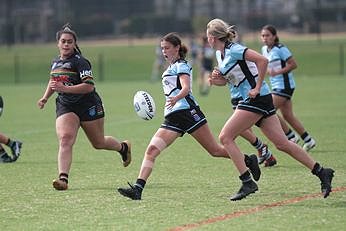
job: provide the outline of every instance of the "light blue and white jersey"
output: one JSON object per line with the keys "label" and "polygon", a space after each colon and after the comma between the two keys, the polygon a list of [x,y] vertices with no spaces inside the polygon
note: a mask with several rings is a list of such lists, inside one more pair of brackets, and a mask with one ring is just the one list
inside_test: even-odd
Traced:
{"label": "light blue and white jersey", "polygon": [[231,98],[233,99],[242,98],[242,96],[239,91],[238,88],[235,87],[231,84],[229,84],[229,89]]}
{"label": "light blue and white jersey", "polygon": [[198,106],[197,102],[194,98],[192,94],[192,68],[186,60],[178,60],[173,64],[169,65],[169,67],[163,72],[162,77],[163,90],[165,95],[166,101],[165,105],[167,104],[168,97],[173,97],[179,94],[182,88],[179,76],[185,74],[190,76],[190,91],[187,96],[177,101],[175,105],[170,109],[165,106],[164,112],[164,117],[172,113],[180,110],[189,109]]}
{"label": "light blue and white jersey", "polygon": [[[248,48],[237,43],[230,43],[225,45],[225,50],[223,59],[217,57],[218,63],[218,68],[221,73],[231,86],[229,87],[230,91],[231,97],[241,97],[245,100],[249,98],[248,94],[251,89],[255,88],[258,77],[258,72],[256,64],[252,62],[245,60],[245,52]],[[260,91],[261,96],[270,94],[270,90],[268,85],[264,80],[263,82]]]}
{"label": "light blue and white jersey", "polygon": [[[269,52],[267,46],[263,46],[261,50],[263,55],[267,58],[269,62],[268,67],[270,69],[275,69],[273,70],[281,69],[285,67],[287,61],[292,55],[288,48],[282,44],[275,44]],[[274,89],[294,89],[295,87],[295,83],[293,75],[293,74],[290,70],[290,72],[274,76],[270,76],[270,80],[271,88]]]}

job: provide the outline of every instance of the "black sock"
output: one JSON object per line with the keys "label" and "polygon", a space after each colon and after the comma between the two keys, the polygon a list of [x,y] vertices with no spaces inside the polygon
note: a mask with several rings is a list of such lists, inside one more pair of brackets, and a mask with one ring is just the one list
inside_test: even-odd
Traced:
{"label": "black sock", "polygon": [[317,162],[316,162],[311,172],[313,174],[317,176],[321,176],[320,175],[323,170],[323,167]]}
{"label": "black sock", "polygon": [[134,185],[141,193],[144,188],[146,183],[146,181],[142,179],[141,179],[137,179],[135,185]]}
{"label": "black sock", "polygon": [[256,136],[256,139],[254,143],[251,144],[256,147],[258,144],[258,138]]}
{"label": "black sock", "polygon": [[239,179],[243,182],[241,183],[245,183],[251,181],[252,181],[252,179],[249,171],[244,172],[240,177],[239,175]]}
{"label": "black sock", "polygon": [[259,140],[256,136],[256,141],[253,143],[252,144],[255,148],[259,150],[261,147],[262,149],[263,143],[260,139]]}
{"label": "black sock", "polygon": [[68,183],[68,174],[66,173],[60,173],[59,176],[59,180],[61,180],[67,183]]}
{"label": "black sock", "polygon": [[305,131],[301,136],[302,140],[306,143],[311,141],[311,136]]}
{"label": "black sock", "polygon": [[289,131],[285,134],[288,139],[290,139],[294,138],[295,134],[290,128]]}
{"label": "black sock", "polygon": [[121,143],[121,148],[118,152],[120,153],[123,158],[125,158],[128,151],[128,145],[124,142]]}

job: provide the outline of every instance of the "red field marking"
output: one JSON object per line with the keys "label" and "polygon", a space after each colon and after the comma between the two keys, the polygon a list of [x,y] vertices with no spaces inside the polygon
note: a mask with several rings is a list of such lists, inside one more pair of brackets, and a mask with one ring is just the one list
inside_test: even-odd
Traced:
{"label": "red field marking", "polygon": [[[270,204],[266,204],[262,205],[252,208],[240,211],[238,211],[220,216],[211,218],[194,223],[184,225],[168,229],[170,230],[168,231],[183,231],[192,229],[197,228],[204,225],[215,223],[221,221],[227,220],[242,216],[251,214],[262,211],[263,210],[275,207],[283,206],[288,204],[292,204],[303,201],[309,199],[319,197],[321,196],[321,193],[317,193],[313,194],[309,194],[304,196],[292,198],[290,199]],[[336,188],[334,188],[332,192],[334,193],[346,190],[346,186],[342,187]]]}

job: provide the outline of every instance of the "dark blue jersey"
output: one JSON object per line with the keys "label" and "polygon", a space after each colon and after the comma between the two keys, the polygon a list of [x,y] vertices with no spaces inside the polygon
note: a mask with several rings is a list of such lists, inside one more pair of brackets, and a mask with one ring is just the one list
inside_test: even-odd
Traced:
{"label": "dark blue jersey", "polygon": [[[53,61],[51,69],[50,76],[53,80],[57,81],[61,81],[64,85],[68,86],[72,86],[77,85],[83,83],[93,84],[93,77],[90,62],[79,54],[75,53],[68,58],[63,60],[59,57],[54,60]],[[79,103],[83,100],[87,100],[95,96],[95,89],[93,92],[85,94],[58,93],[59,100],[65,104],[74,104]]]}

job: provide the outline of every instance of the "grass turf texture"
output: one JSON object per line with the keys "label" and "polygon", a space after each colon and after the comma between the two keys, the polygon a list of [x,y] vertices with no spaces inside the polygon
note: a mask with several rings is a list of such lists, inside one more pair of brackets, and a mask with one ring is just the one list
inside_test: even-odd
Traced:
{"label": "grass turf texture", "polygon": [[[24,142],[22,155],[15,164],[0,164],[0,203],[0,230],[164,230],[213,218],[293,198],[320,192],[319,181],[308,170],[286,155],[278,152],[269,142],[270,147],[278,159],[278,165],[270,169],[262,168],[263,172],[258,192],[239,202],[229,202],[229,196],[236,192],[240,186],[237,171],[229,160],[211,158],[188,134],[178,140],[159,157],[144,192],[142,201],[132,201],[118,195],[115,188],[125,186],[127,181],[134,182],[137,176],[146,146],[162,121],[163,98],[160,83],[149,83],[154,51],[154,45],[128,46],[92,46],[80,44],[83,51],[93,64],[97,90],[102,95],[106,110],[105,133],[121,139],[130,139],[133,145],[133,163],[127,168],[123,168],[119,154],[108,151],[93,150],[82,130],[75,145],[68,192],[55,191],[51,184],[57,173],[57,141],[55,133],[55,113],[54,98],[50,99],[45,110],[40,111],[35,104],[43,93],[48,77],[50,60],[57,54],[56,46],[22,46],[9,49],[0,46],[0,64],[2,75],[0,79],[0,94],[4,97],[5,105],[4,113],[0,119],[1,131]],[[294,95],[294,110],[304,125],[317,141],[317,146],[311,153],[313,157],[324,165],[333,167],[337,172],[333,183],[334,188],[346,186],[345,125],[346,104],[343,99],[346,78],[338,75],[338,40],[324,41],[320,44],[303,40],[287,42],[297,60],[299,67],[296,71],[297,90]],[[260,230],[342,230],[346,223],[344,217],[346,210],[346,193],[342,191],[331,194],[327,200],[319,197],[268,209],[252,214],[200,226],[197,230],[243,230],[247,229]],[[227,89],[214,87],[207,97],[198,96],[197,81],[194,81],[194,91],[216,137],[231,112]],[[145,121],[137,118],[132,105],[132,96],[138,90],[145,90],[152,94],[157,104],[157,115],[152,121]],[[15,54],[29,61],[21,64],[19,85],[14,85],[13,58]],[[104,55],[104,65],[105,83],[98,80],[99,71],[98,58],[100,53]],[[251,153],[255,150],[240,137],[238,142],[244,152]],[[255,127],[256,134],[266,140]],[[257,44],[250,45],[258,50]]]}
{"label": "grass turf texture", "polygon": [[[239,189],[238,174],[230,161],[222,159],[213,159],[188,135],[178,140],[158,158],[154,171],[145,189],[142,201],[131,201],[119,195],[115,189],[136,179],[146,145],[162,120],[162,108],[163,102],[160,83],[151,84],[145,81],[141,82],[100,83],[96,85],[103,98],[107,113],[105,125],[106,134],[110,134],[122,139],[130,139],[133,144],[133,163],[127,168],[122,168],[119,154],[108,151],[93,150],[81,130],[74,151],[73,162],[70,177],[70,190],[63,192],[54,191],[50,183],[56,176],[57,143],[54,126],[54,101],[52,97],[43,112],[34,105],[46,86],[33,84],[11,85],[1,85],[0,90],[4,97],[6,106],[1,122],[1,131],[24,142],[22,156],[15,164],[0,164],[1,185],[0,189],[1,205],[0,211],[1,215],[0,228],[7,230],[163,230],[275,202],[319,192],[320,188],[318,179],[310,174],[308,170],[284,154],[280,153],[269,143],[279,162],[278,166],[268,169],[262,167],[263,173],[258,192],[239,202],[230,202],[228,197]],[[346,186],[345,123],[346,106],[342,96],[346,80],[335,76],[307,78],[297,76],[298,88],[294,96],[295,111],[306,127],[317,140],[317,146],[310,154],[324,165],[335,168],[334,188]],[[265,210],[254,214],[201,226],[201,230],[223,230],[229,226],[238,231],[250,227],[255,230],[341,230],[345,224],[344,215],[346,211],[346,192],[331,193],[329,199],[315,198],[296,203]],[[231,110],[226,88],[213,87],[208,97],[197,97],[206,114],[210,126],[216,137]],[[158,115],[151,121],[140,120],[136,115],[132,106],[132,97],[135,91],[143,88],[152,94],[158,105]],[[239,144],[246,153],[255,151],[244,140],[238,139]],[[258,130],[253,130],[265,140]]]}

